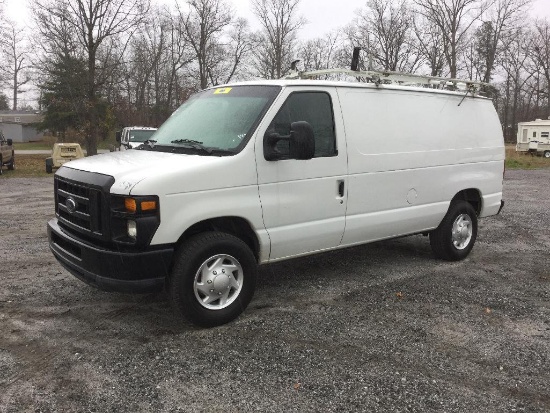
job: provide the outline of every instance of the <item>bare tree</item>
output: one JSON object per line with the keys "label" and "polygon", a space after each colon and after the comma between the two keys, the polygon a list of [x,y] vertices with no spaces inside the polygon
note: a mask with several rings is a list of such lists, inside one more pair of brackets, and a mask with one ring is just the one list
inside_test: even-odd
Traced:
{"label": "bare tree", "polygon": [[446,58],[445,58],[443,34],[438,27],[427,19],[423,17],[422,19],[416,19],[414,29],[417,40],[418,53],[429,67],[431,76],[443,76],[446,63]]}
{"label": "bare tree", "polygon": [[240,72],[243,60],[247,57],[251,50],[251,40],[248,28],[248,21],[242,18],[238,18],[231,24],[231,29],[227,34],[227,39],[224,43],[220,43],[217,49],[218,55],[214,58],[209,71],[209,78],[212,85],[216,85],[224,83],[229,83],[234,76]]}
{"label": "bare tree", "polygon": [[[133,95],[132,99],[135,109],[138,113],[142,113],[149,107],[158,103],[161,99],[160,95],[162,71],[165,61],[165,52],[169,39],[168,32],[170,21],[163,16],[158,8],[154,8],[153,12],[143,24],[140,31],[134,35],[130,42],[131,48],[130,57],[130,61],[126,63],[125,73],[128,78],[133,84]],[[141,124],[146,124],[151,121],[143,118],[146,116],[141,116],[137,121]]]}
{"label": "bare tree", "polygon": [[[97,154],[97,148],[99,127],[98,123],[100,119],[98,106],[100,99],[99,93],[102,86],[109,78],[109,71],[103,69],[113,69],[99,66],[98,60],[102,47],[108,46],[108,41],[114,37],[122,35],[128,36],[141,23],[149,8],[148,0],[34,0],[33,7],[39,30],[43,37],[50,40],[56,36],[55,26],[68,25],[74,34],[76,43],[87,60],[87,77],[86,81],[87,91],[88,119],[87,119],[85,143],[88,155]],[[40,25],[43,20],[52,24],[46,26]],[[59,38],[53,41],[58,42]]]}
{"label": "bare tree", "polygon": [[367,34],[367,38],[361,40],[368,44],[369,51],[377,64],[381,66],[384,70],[413,72],[419,64],[419,56],[413,35],[414,19],[406,0],[368,0],[367,9],[360,14],[359,24],[363,27],[362,32]]}
{"label": "bare tree", "polygon": [[505,127],[505,138],[511,140],[515,135],[515,128],[518,121],[518,109],[521,105],[521,97],[525,87],[533,76],[533,73],[526,70],[532,53],[530,35],[524,28],[519,28],[509,35],[508,41],[507,52],[501,64],[506,76],[504,96],[504,107],[502,113],[502,122]]}
{"label": "bare tree", "polygon": [[323,37],[305,41],[307,42],[301,44],[298,49],[298,55],[301,59],[305,71],[306,70],[319,70],[331,68],[332,66],[336,66],[335,59],[335,55],[338,42],[338,33],[329,33]]}
{"label": "bare tree", "polygon": [[255,65],[258,73],[264,77],[271,78],[279,78],[283,75],[285,70],[289,65],[294,56],[292,56],[297,34],[300,28],[306,23],[305,19],[297,16],[298,7],[300,0],[252,0],[251,4],[254,13],[258,18],[263,28],[255,37],[255,45],[254,49],[256,60]]}
{"label": "bare tree", "polygon": [[0,45],[4,59],[4,64],[0,65],[0,72],[9,79],[11,87],[13,100],[12,110],[17,110],[18,104],[18,95],[24,91],[19,89],[31,80],[29,72],[31,64],[28,54],[28,50],[26,46],[27,42],[24,29],[18,27],[16,23],[8,20],[2,30],[3,35],[0,41]]}
{"label": "bare tree", "polygon": [[488,7],[487,3],[479,0],[412,0],[417,6],[418,12],[439,29],[442,36],[444,53],[450,73],[451,78],[456,78],[458,71],[458,60],[461,49],[466,43],[468,33],[474,24]]}
{"label": "bare tree", "polygon": [[183,88],[180,81],[181,76],[181,70],[194,60],[194,54],[190,45],[186,38],[182,33],[183,28],[179,24],[179,16],[170,15],[169,47],[167,48],[168,60],[168,66],[167,71],[168,79],[168,84],[166,101],[170,109],[174,108],[183,102],[188,96],[187,88]]}
{"label": "bare tree", "polygon": [[212,68],[217,64],[220,55],[221,43],[221,39],[225,31],[232,22],[232,11],[228,4],[221,0],[189,0],[187,3],[189,7],[189,12],[185,13],[182,9],[178,7],[180,17],[183,23],[183,28],[186,39],[193,48],[198,66],[200,85],[201,89],[207,88],[211,81]]}
{"label": "bare tree", "polygon": [[503,36],[514,29],[518,23],[523,24],[524,20],[518,21],[518,17],[522,17],[524,9],[531,3],[531,0],[495,0],[493,5],[489,9],[485,20],[477,30],[473,42],[476,54],[476,60],[478,61],[479,77],[484,82],[489,83],[492,79],[498,55],[506,51],[506,45],[502,44]]}
{"label": "bare tree", "polygon": [[541,73],[546,84],[547,96],[548,99],[547,116],[550,116],[550,21],[546,20],[537,20],[535,24],[533,40],[533,58]]}

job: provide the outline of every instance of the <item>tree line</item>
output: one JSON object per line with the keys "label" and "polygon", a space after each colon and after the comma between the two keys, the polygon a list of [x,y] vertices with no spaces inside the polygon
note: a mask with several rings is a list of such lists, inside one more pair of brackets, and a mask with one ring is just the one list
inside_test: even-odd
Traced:
{"label": "tree line", "polygon": [[[548,20],[528,17],[531,0],[368,0],[347,26],[303,42],[299,34],[308,21],[298,13],[300,0],[250,0],[258,29],[251,31],[249,21],[236,16],[229,0],[176,0],[170,5],[159,6],[147,0],[32,0],[31,7],[34,24],[29,31],[3,18],[1,49],[4,64],[0,66],[0,79],[12,92],[13,109],[18,109],[18,97],[26,84],[32,81],[40,90],[39,105],[45,116],[42,128],[83,141],[89,154],[96,153],[99,140],[104,139],[116,128],[129,125],[158,126],[192,94],[207,87],[232,81],[257,78],[277,79],[284,75],[294,59],[301,59],[300,70],[313,70],[338,67],[349,68],[353,47],[362,47],[361,69],[388,70],[455,78],[460,77],[493,83],[497,89],[494,99],[507,141],[514,141],[517,122],[550,116],[550,24]],[[8,100],[0,95],[0,106]]]}

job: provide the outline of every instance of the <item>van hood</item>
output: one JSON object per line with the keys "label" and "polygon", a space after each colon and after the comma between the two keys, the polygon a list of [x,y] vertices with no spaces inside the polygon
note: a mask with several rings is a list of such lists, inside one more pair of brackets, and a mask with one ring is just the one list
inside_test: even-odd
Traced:
{"label": "van hood", "polygon": [[206,156],[137,150],[127,150],[100,154],[68,162],[63,166],[68,168],[111,176],[115,178],[115,182],[111,188],[111,193],[128,195],[137,184],[146,178],[165,177],[176,174],[184,177],[186,172],[195,173],[212,164],[222,162],[229,157]]}

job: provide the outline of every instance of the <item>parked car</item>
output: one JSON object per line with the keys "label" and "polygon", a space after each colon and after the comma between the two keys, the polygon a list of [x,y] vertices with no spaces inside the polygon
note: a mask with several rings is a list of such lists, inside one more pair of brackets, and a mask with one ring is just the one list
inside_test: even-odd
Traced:
{"label": "parked car", "polygon": [[7,170],[15,170],[15,156],[12,139],[6,139],[2,131],[0,131],[0,176],[3,172],[3,166],[7,166]]}
{"label": "parked car", "polygon": [[[428,234],[434,255],[448,261],[467,258],[476,240],[479,219],[501,212],[505,146],[499,120],[491,100],[468,92],[375,83],[355,83],[297,79],[237,83],[211,88],[192,96],[155,132],[154,141],[130,151],[116,152],[74,161],[60,168],[55,175],[55,217],[48,222],[49,247],[60,263],[79,279],[105,290],[143,292],[166,287],[173,305],[184,317],[201,326],[214,326],[232,321],[249,305],[255,289],[257,265],[412,234]],[[476,85],[466,82],[469,92]]]}

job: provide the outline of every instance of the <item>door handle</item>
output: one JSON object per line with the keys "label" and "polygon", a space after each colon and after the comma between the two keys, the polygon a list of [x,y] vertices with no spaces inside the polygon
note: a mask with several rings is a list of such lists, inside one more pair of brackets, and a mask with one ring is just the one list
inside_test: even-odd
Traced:
{"label": "door handle", "polygon": [[343,198],[344,196],[345,187],[345,183],[344,180],[339,180],[338,183],[338,193],[339,197]]}

